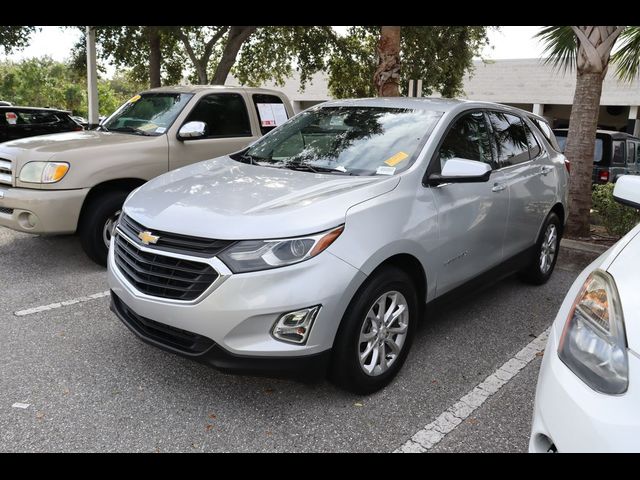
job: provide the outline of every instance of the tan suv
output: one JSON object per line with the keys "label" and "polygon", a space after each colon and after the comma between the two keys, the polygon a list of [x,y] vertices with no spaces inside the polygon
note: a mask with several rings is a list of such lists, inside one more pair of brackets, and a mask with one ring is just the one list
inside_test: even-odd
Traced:
{"label": "tan suv", "polygon": [[0,225],[19,231],[40,234],[70,234],[78,231],[84,251],[97,263],[105,265],[113,226],[119,215],[122,204],[129,193],[149,180],[170,170],[239,150],[282,123],[294,114],[289,101],[281,92],[262,89],[215,86],[181,86],[152,89],[135,96],[123,105],[95,130],[40,136],[0,144]]}

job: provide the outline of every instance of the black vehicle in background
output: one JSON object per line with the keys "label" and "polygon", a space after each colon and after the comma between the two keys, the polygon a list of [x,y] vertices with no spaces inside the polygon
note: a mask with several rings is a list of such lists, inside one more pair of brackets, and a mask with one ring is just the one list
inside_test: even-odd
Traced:
{"label": "black vehicle in background", "polygon": [[47,108],[4,106],[0,106],[0,142],[4,142],[16,139],[40,135],[83,130],[83,127],[72,119],[69,112],[62,110]]}
{"label": "black vehicle in background", "polygon": [[[640,139],[623,132],[603,130],[598,130],[596,136],[592,180],[594,184],[615,183],[619,176],[629,174],[640,175]],[[568,129],[553,129],[555,135],[562,152],[564,152],[567,137]]]}

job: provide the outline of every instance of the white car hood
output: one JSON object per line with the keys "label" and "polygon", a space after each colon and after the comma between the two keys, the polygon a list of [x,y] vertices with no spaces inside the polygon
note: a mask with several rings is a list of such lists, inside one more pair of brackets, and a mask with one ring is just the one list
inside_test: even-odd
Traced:
{"label": "white car hood", "polygon": [[149,229],[210,238],[236,240],[278,238],[310,234],[334,227],[344,222],[347,210],[354,205],[393,190],[399,184],[399,177],[369,176],[351,176],[332,174],[319,174],[240,163],[224,156],[185,167],[157,177],[144,185],[130,196],[124,206],[124,212]]}

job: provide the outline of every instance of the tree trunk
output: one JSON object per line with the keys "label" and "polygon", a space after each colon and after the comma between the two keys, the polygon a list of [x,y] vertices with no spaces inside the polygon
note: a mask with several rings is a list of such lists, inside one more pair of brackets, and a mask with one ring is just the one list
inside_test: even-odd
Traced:
{"label": "tree trunk", "polygon": [[599,112],[603,78],[603,73],[579,73],[572,107],[565,151],[565,155],[571,163],[571,176],[569,188],[569,214],[567,228],[568,236],[578,238],[590,236],[590,211],[592,203],[592,176],[594,149]]}
{"label": "tree trunk", "polygon": [[229,32],[222,56],[211,82],[214,85],[224,85],[230,71],[236,61],[237,55],[242,45],[255,31],[257,27],[253,26],[232,26]]}
{"label": "tree trunk", "polygon": [[150,88],[161,87],[161,51],[160,34],[158,28],[155,26],[149,26],[148,29],[149,53],[149,68]]}
{"label": "tree trunk", "polygon": [[395,97],[400,95],[399,91],[400,71],[400,52],[401,26],[382,26],[380,38],[376,50],[378,58],[378,65],[374,75],[374,83],[378,96],[387,97]]}

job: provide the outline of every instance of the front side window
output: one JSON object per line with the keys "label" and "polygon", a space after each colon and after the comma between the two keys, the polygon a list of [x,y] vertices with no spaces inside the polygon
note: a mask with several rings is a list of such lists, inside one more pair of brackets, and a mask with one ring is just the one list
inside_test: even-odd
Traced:
{"label": "front side window", "polygon": [[529,151],[529,143],[527,138],[527,134],[522,121],[519,117],[501,112],[489,112],[489,117],[493,130],[493,135],[495,139],[498,161],[501,166],[510,166],[525,162],[530,160]]}
{"label": "front side window", "polygon": [[440,167],[442,168],[448,159],[457,158],[479,161],[487,163],[491,165],[493,169],[498,167],[492,156],[490,140],[483,112],[473,112],[462,117],[455,121],[451,128],[447,133],[439,150]]}
{"label": "front side window", "polygon": [[636,155],[636,144],[633,142],[627,142],[627,163],[631,163],[631,164],[635,163]]}
{"label": "front side window", "polygon": [[171,125],[193,95],[182,93],[146,93],[148,94],[137,95],[124,104],[102,124],[104,130],[132,134],[155,136],[164,134]]}
{"label": "front side window", "polygon": [[241,155],[233,156],[236,160],[274,167],[355,175],[392,175],[407,168],[414,160],[416,149],[426,139],[441,116],[442,112],[396,108],[364,106],[328,106],[312,108],[298,115],[259,140]]}
{"label": "front side window", "polygon": [[612,163],[621,165],[625,165],[625,141],[615,140],[613,142],[613,150]]}
{"label": "front side window", "polygon": [[252,135],[249,118],[245,102],[242,96],[236,93],[221,93],[207,95],[201,99],[185,121],[185,123],[193,121],[199,121],[204,122],[207,126],[207,130],[205,138],[226,137],[243,137]]}

